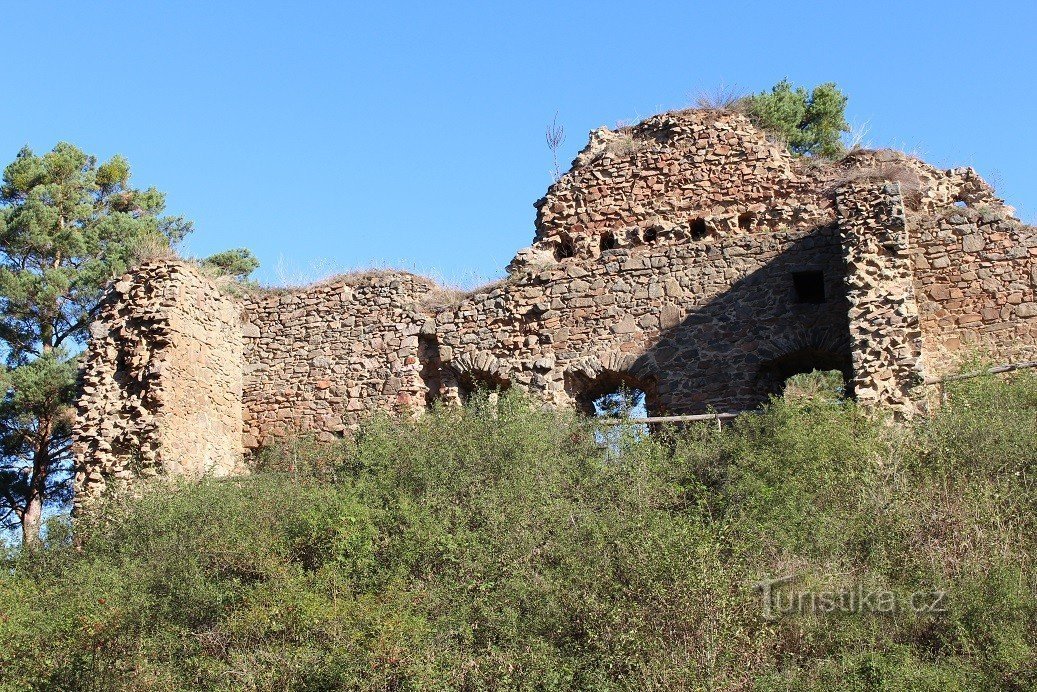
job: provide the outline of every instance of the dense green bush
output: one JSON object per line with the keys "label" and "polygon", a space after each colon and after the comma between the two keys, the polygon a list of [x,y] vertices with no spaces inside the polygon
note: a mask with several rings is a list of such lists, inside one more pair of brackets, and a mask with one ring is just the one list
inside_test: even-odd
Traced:
{"label": "dense green bush", "polygon": [[[252,477],[182,486],[107,506],[101,515],[76,525],[76,546],[57,525],[44,551],[8,557],[0,578],[0,690],[661,689],[1030,689],[1037,683],[1034,549],[1037,381],[1019,376],[1010,383],[982,380],[957,386],[940,414],[911,426],[885,424],[830,396],[793,396],[718,432],[712,425],[609,438],[604,450],[591,422],[569,414],[539,411],[517,396],[476,400],[466,409],[439,409],[413,422],[373,419],[356,438],[328,448],[301,439],[262,454]],[[920,590],[946,590],[945,612],[788,614],[766,619],[756,581],[790,574],[809,590],[880,588],[903,599]]]}
{"label": "dense green bush", "polygon": [[834,83],[827,83],[817,86],[809,93],[802,87],[794,88],[788,80],[782,80],[768,92],[746,97],[741,104],[757,124],[781,138],[795,154],[816,155],[832,158],[844,152],[844,148],[840,140],[842,133],[851,131],[845,116],[847,98]]}

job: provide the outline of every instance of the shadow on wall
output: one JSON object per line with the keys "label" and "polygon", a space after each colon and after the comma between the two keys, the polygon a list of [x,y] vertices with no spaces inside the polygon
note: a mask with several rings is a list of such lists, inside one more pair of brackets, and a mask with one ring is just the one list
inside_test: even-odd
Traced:
{"label": "shadow on wall", "polygon": [[852,395],[851,347],[845,281],[845,267],[837,228],[833,225],[818,228],[790,243],[762,267],[735,281],[728,290],[703,304],[679,306],[687,313],[678,324],[662,331],[654,343],[622,369],[604,369],[593,377],[580,374],[566,377],[567,394],[588,414],[594,411],[593,402],[624,387],[644,391],[648,415],[704,413],[708,410],[733,411],[752,409],[767,401],[769,396],[780,394],[788,377],[813,370],[838,370],[843,374],[847,393]]}

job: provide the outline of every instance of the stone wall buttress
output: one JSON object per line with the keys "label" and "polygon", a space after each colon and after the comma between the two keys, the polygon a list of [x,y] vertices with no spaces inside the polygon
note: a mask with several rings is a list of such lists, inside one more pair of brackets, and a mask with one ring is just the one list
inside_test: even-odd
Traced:
{"label": "stone wall buttress", "polygon": [[899,184],[890,182],[883,184],[853,184],[840,189],[837,195],[837,210],[846,268],[846,282],[853,369],[853,389],[859,402],[866,406],[881,406],[907,418],[917,411],[915,390],[923,378],[920,322],[913,284],[913,269],[906,214]]}
{"label": "stone wall buttress", "polygon": [[74,442],[76,462],[76,505],[81,508],[110,492],[149,478],[231,474],[242,469],[242,337],[237,304],[222,293],[221,288],[185,261],[159,261],[147,263],[114,282],[101,305],[97,320],[90,327],[91,339],[84,357]]}

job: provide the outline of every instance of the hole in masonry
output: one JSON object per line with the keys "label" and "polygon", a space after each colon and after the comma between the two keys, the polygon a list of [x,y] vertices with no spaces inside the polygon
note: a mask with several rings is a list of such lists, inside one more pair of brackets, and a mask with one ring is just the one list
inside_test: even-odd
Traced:
{"label": "hole in masonry", "polygon": [[818,270],[792,272],[792,281],[797,303],[806,304],[820,304],[825,302],[825,289],[823,272]]}
{"label": "hole in masonry", "polygon": [[852,367],[850,355],[812,348],[803,348],[773,359],[761,365],[758,376],[765,393],[790,397],[821,393],[851,397]]}
{"label": "hole in masonry", "polygon": [[692,221],[690,225],[690,235],[692,240],[702,240],[708,236],[708,230],[705,218],[697,218]]}
{"label": "hole in masonry", "polygon": [[755,215],[751,212],[744,212],[738,216],[738,226],[740,230],[747,231],[751,230],[755,224]]}
{"label": "hole in masonry", "polygon": [[442,396],[443,388],[443,371],[438,340],[434,335],[418,335],[418,359],[420,367],[419,375],[425,390],[425,404],[430,407]]}
{"label": "hole in masonry", "polygon": [[600,238],[600,251],[603,252],[617,248],[617,243],[615,235],[611,232],[605,232]]}
{"label": "hole in masonry", "polygon": [[492,373],[481,371],[467,372],[457,375],[458,395],[463,403],[468,403],[477,392],[487,392],[491,395],[497,395],[509,389],[511,384],[508,379]]}
{"label": "hole in masonry", "polygon": [[559,238],[554,251],[555,260],[561,261],[560,260],[573,257],[575,253],[573,241],[568,235],[562,234]]}
{"label": "hole in masonry", "polygon": [[642,236],[645,243],[654,243],[657,239],[657,231],[654,227],[650,227],[645,229]]}

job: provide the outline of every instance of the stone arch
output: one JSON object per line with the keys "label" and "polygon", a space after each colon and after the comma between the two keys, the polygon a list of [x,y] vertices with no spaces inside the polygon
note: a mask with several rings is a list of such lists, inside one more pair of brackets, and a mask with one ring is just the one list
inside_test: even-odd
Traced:
{"label": "stone arch", "polygon": [[510,376],[499,360],[491,354],[483,353],[466,353],[455,358],[443,367],[445,388],[453,393],[451,397],[456,403],[466,403],[477,390],[504,391],[510,388],[512,384]]}
{"label": "stone arch", "polygon": [[658,379],[655,374],[642,367],[640,362],[633,354],[611,353],[586,357],[565,372],[565,391],[571,401],[582,413],[592,416],[597,414],[595,403],[605,396],[625,387],[643,393],[645,410],[651,415],[659,413],[661,409],[659,396]]}
{"label": "stone arch", "polygon": [[852,397],[853,370],[850,353],[815,347],[802,347],[770,359],[761,364],[756,379],[761,395],[780,395],[786,382],[792,376],[813,371],[838,371],[842,374],[845,394]]}

